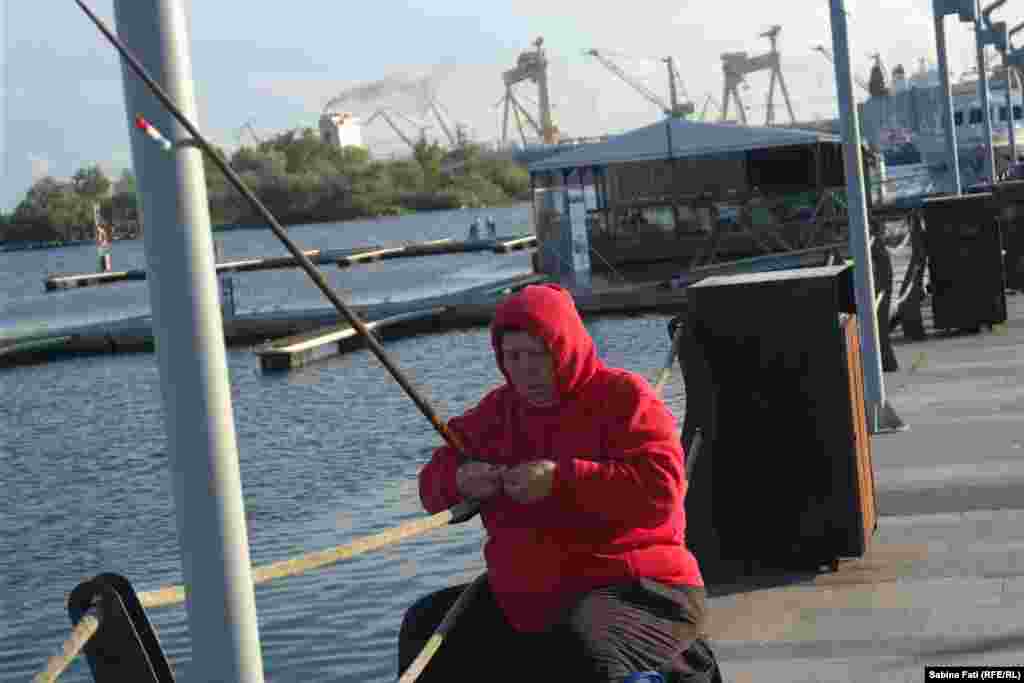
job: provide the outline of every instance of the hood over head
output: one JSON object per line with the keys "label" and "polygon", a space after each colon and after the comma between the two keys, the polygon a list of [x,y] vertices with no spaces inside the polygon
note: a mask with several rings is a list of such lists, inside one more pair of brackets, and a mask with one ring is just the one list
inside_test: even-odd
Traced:
{"label": "hood over head", "polygon": [[558,284],[529,285],[507,298],[498,305],[491,327],[492,343],[497,363],[507,381],[511,383],[502,361],[501,342],[503,333],[508,330],[521,330],[543,341],[554,358],[556,381],[560,398],[569,398],[588,382],[602,366],[592,339],[583,324],[570,293]]}

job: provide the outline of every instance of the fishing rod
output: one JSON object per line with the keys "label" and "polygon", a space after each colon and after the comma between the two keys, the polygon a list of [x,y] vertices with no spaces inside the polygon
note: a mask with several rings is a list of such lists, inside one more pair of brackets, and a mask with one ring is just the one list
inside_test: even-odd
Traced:
{"label": "fishing rod", "polygon": [[[370,349],[448,444],[464,457],[467,455],[461,441],[445,424],[426,400],[391,359],[380,343],[365,324],[331,287],[322,274],[299,247],[290,239],[284,229],[273,215],[246,185],[240,177],[221,156],[175,104],[164,90],[148,73],[145,68],[130,50],[82,0],[74,0],[83,11],[117,50],[136,74],[164,106],[190,134],[193,140],[269,225],[273,232],[295,258],[297,262],[327,298],[366,342]],[[453,521],[464,521],[477,512],[478,504],[473,500],[459,505]]]}

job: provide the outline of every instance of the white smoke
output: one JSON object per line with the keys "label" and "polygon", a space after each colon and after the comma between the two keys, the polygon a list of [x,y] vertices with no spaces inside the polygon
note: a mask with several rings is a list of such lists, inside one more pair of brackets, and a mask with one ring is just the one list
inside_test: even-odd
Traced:
{"label": "white smoke", "polygon": [[33,183],[50,174],[50,169],[53,162],[49,159],[32,153],[28,153],[27,157],[30,167],[30,174]]}

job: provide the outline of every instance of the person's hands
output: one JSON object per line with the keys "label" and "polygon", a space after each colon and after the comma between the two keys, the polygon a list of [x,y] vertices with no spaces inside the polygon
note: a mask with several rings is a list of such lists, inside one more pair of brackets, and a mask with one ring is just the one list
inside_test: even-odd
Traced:
{"label": "person's hands", "polygon": [[550,495],[553,487],[556,463],[549,460],[536,460],[505,469],[501,476],[501,480],[504,491],[507,496],[520,503],[531,503],[542,499]]}
{"label": "person's hands", "polygon": [[502,487],[501,476],[503,467],[484,462],[469,462],[460,466],[456,473],[456,482],[459,493],[466,498],[477,500],[484,500],[500,492]]}

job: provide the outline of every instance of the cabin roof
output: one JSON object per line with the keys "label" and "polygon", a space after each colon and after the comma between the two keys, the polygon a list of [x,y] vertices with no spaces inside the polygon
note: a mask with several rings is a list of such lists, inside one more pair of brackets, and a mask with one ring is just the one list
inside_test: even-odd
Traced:
{"label": "cabin roof", "polygon": [[807,145],[822,143],[840,144],[840,138],[835,135],[812,130],[687,121],[679,118],[671,118],[611,138],[606,142],[586,145],[544,158],[529,165],[530,172],[545,171],[632,162],[668,159],[668,138],[671,130],[672,158],[685,158],[705,156],[718,156],[761,149]]}

